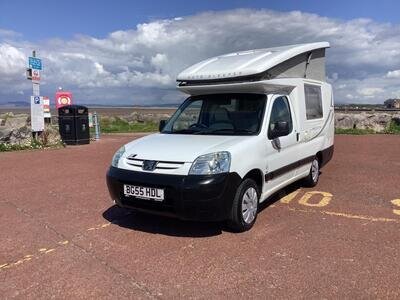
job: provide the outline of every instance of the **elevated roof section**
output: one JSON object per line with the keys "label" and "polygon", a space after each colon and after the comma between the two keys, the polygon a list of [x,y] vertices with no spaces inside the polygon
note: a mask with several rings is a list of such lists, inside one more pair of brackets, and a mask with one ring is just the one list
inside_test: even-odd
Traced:
{"label": "elevated roof section", "polygon": [[277,78],[307,78],[321,81],[325,81],[325,49],[330,46],[328,42],[320,42],[316,43],[302,44],[280,47],[251,50],[227,54],[211,58],[196,64],[182,71],[176,78],[180,85],[199,85],[221,83],[256,81]]}

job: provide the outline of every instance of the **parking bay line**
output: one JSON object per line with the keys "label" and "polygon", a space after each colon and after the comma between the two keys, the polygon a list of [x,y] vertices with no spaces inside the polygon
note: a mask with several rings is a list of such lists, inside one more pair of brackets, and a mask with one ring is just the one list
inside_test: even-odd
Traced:
{"label": "parking bay line", "polygon": [[[302,209],[291,207],[286,206],[287,210],[288,209],[291,211],[307,213],[316,213],[333,216],[346,218],[351,219],[366,220],[364,221],[378,222],[395,223],[400,224],[400,220],[398,219],[389,218],[381,217],[377,217],[362,215],[358,215],[347,213],[330,211],[322,210],[320,211],[316,210],[312,210]],[[279,207],[275,205],[273,206],[270,207]],[[278,206],[281,207],[285,207],[285,206]]]}
{"label": "parking bay line", "polygon": [[[37,259],[43,256],[44,255],[51,253],[55,251],[59,248],[67,245],[70,242],[67,240],[64,240],[57,242],[57,246],[52,248],[39,248],[36,252],[36,254],[28,254],[24,256],[24,257],[13,262],[3,263],[0,264],[0,271],[14,267],[27,262],[33,259]],[[103,229],[109,227],[112,223],[113,222],[108,222],[106,223],[97,225],[93,227],[86,229],[86,231],[90,231]],[[77,234],[71,238],[71,240],[76,237],[80,235],[81,234]]]}
{"label": "parking bay line", "polygon": [[[377,217],[362,215],[358,215],[340,212],[329,211],[323,210],[320,211],[316,210],[312,210],[302,209],[291,207],[286,206],[287,209],[291,211],[307,213],[316,213],[333,216],[346,218],[351,219],[355,219],[368,221],[375,222],[388,222],[400,224],[400,220],[391,218]],[[29,261],[35,258],[38,258],[43,255],[56,251],[60,247],[69,244],[69,240],[66,240],[57,242],[58,246],[54,248],[39,248],[36,255],[32,254],[25,255],[24,257],[14,262],[0,264],[0,271],[4,269],[8,269],[12,267],[16,266]],[[106,223],[97,225],[93,227],[86,229],[86,231],[90,231],[99,230],[109,227],[113,222],[108,222]],[[269,207],[278,207],[277,205],[272,205]],[[80,234],[76,234],[72,239],[78,235]],[[279,207],[286,207],[280,205]]]}

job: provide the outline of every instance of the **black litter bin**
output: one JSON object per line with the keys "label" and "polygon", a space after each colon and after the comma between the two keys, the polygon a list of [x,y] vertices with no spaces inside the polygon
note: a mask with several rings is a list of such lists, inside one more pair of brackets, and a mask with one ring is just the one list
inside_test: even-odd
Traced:
{"label": "black litter bin", "polygon": [[59,121],[59,131],[62,139],[64,143],[68,145],[72,145],[89,144],[90,142],[89,122],[88,117],[88,108],[84,106],[76,105],[68,105],[70,106],[65,106],[58,109]]}

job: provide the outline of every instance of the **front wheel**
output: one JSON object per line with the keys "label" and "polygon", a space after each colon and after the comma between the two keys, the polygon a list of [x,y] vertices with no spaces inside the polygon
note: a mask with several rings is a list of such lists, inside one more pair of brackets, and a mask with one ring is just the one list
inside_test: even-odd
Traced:
{"label": "front wheel", "polygon": [[309,187],[313,187],[317,185],[319,179],[319,175],[320,171],[319,162],[317,157],[316,156],[313,160],[311,165],[309,174],[304,180],[305,185]]}
{"label": "front wheel", "polygon": [[246,231],[252,228],[255,222],[257,217],[259,197],[260,192],[257,185],[254,180],[250,179],[246,179],[239,185],[233,202],[230,219],[229,218],[228,223],[229,227],[235,231],[240,232]]}

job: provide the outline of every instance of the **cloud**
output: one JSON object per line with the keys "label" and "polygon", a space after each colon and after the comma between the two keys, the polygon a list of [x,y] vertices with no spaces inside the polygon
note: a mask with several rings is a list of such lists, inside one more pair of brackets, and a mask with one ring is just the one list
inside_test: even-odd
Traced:
{"label": "cloud", "polygon": [[14,31],[0,28],[0,37],[5,38],[14,38],[19,37],[22,35]]}
{"label": "cloud", "polygon": [[[175,91],[175,77],[182,70],[192,64],[215,55],[242,50],[318,41],[329,41],[332,47],[327,52],[327,80],[333,84],[336,102],[363,102],[378,103],[390,97],[398,97],[400,70],[400,26],[396,25],[376,22],[368,19],[357,19],[345,21],[297,11],[289,12],[239,9],[235,10],[202,13],[194,15],[139,24],[133,29],[116,31],[103,38],[96,38],[89,36],[78,36],[70,40],[50,39],[39,45],[8,35],[7,40],[0,34],[0,57],[8,57],[0,61],[0,74],[4,80],[0,81],[0,102],[23,97],[30,94],[30,84],[24,77],[27,57],[32,49],[36,49],[44,64],[42,94],[53,95],[58,86],[72,90],[81,103],[113,103],[138,104],[168,102],[179,102],[184,96]],[[18,94],[22,90],[24,95]]]}
{"label": "cloud", "polygon": [[394,71],[389,71],[386,75],[387,78],[400,78],[400,70],[392,70]]}
{"label": "cloud", "polygon": [[385,91],[381,88],[371,87],[367,87],[365,88],[360,88],[358,91],[359,94],[366,97],[372,97]]}

